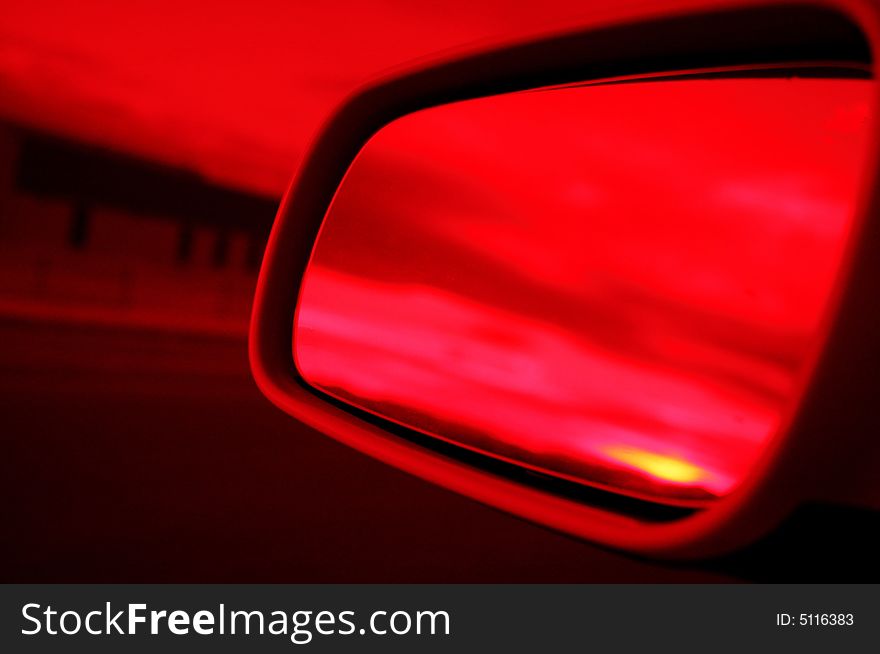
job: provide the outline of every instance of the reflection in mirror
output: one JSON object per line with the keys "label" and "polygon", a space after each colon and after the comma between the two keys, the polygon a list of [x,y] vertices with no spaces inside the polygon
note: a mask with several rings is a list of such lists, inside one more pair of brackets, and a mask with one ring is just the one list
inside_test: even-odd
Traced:
{"label": "reflection in mirror", "polygon": [[817,338],[855,213],[866,150],[872,81],[866,78],[774,77],[699,77],[548,89],[478,99],[428,109],[397,120],[375,135],[353,163],[327,214],[303,282],[295,323],[294,354],[299,372],[310,385],[345,402],[426,434],[566,479],[664,503],[697,506],[729,492],[749,473],[795,402],[799,382]]}

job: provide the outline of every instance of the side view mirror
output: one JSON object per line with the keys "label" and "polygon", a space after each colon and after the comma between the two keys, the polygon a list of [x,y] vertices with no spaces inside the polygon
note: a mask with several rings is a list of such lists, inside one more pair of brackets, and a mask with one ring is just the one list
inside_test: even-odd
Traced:
{"label": "side view mirror", "polygon": [[269,399],[298,419],[378,459],[493,506],[577,536],[644,554],[679,557],[719,553],[756,538],[801,502],[822,499],[880,505],[877,389],[880,277],[877,160],[877,95],[871,52],[880,41],[880,11],[869,3],[842,1],[821,6],[747,4],[743,7],[654,15],[448,58],[380,81],[345,102],[313,145],[280,208],[261,270],[251,328],[250,355],[255,378]]}

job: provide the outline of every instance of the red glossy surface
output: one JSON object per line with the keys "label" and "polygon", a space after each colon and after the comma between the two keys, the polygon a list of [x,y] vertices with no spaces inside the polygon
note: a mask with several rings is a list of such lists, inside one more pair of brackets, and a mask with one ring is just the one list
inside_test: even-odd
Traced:
{"label": "red glossy surface", "polygon": [[301,375],[315,387],[389,419],[461,445],[568,478],[666,502],[697,503],[729,492],[750,471],[795,398],[798,379],[817,335],[853,215],[865,153],[871,81],[839,79],[692,79],[546,90],[487,98],[431,109],[400,119],[376,134],[356,160],[329,210],[302,287],[295,328],[295,358]]}

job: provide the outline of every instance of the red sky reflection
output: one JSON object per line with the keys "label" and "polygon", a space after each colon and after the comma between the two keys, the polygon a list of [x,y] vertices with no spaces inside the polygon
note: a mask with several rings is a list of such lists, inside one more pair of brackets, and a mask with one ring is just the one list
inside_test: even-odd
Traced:
{"label": "red sky reflection", "polygon": [[574,480],[671,503],[697,503],[730,491],[750,470],[789,404],[838,268],[864,162],[871,82],[864,79],[688,79],[546,90],[476,100],[428,110],[396,121],[374,137],[353,165],[328,214],[303,285],[295,331],[295,356],[300,373],[314,386],[365,409],[440,438]]}

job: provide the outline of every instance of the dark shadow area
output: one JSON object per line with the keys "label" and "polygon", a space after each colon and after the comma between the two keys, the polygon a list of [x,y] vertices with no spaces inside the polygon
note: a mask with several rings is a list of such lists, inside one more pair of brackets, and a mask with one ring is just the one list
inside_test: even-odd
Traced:
{"label": "dark shadow area", "polygon": [[827,504],[809,504],[798,509],[776,529],[761,540],[740,551],[706,563],[706,569],[752,581],[767,583],[877,583],[880,579],[880,565],[877,560],[880,549],[880,514],[871,510]]}
{"label": "dark shadow area", "polygon": [[119,153],[46,135],[27,132],[22,139],[15,185],[21,191],[41,197],[62,199],[73,203],[77,208],[75,227],[71,232],[71,243],[77,245],[84,242],[83,212],[85,207],[99,205],[112,207],[129,213],[153,216],[191,226],[201,225],[228,231],[239,231],[264,244],[275,215],[278,200],[214,184],[191,172],[164,166]]}

